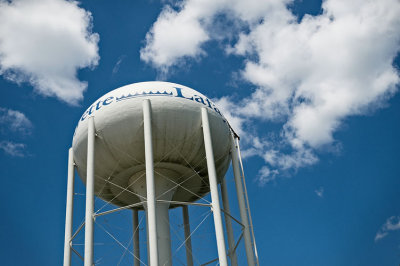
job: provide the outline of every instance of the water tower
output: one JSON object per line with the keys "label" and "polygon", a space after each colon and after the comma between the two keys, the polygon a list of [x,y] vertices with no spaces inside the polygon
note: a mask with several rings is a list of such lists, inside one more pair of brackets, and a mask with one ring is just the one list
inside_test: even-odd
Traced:
{"label": "water tower", "polygon": [[[84,112],[75,130],[72,147],[69,151],[69,161],[65,234],[64,265],[69,266],[71,261],[72,242],[77,233],[84,227],[85,231],[84,266],[93,266],[93,236],[94,219],[98,216],[107,214],[124,209],[132,209],[134,227],[138,222],[138,211],[146,212],[148,262],[150,266],[165,265],[172,265],[169,217],[169,209],[181,207],[184,224],[187,265],[193,265],[191,254],[191,236],[189,224],[188,205],[206,205],[195,202],[207,194],[211,192],[211,202],[207,207],[212,208],[219,265],[228,265],[228,257],[231,265],[237,265],[236,251],[237,245],[233,236],[232,219],[243,227],[238,243],[243,236],[248,265],[258,265],[258,261],[239,147],[239,138],[230,127],[228,122],[210,99],[193,89],[177,84],[165,82],[143,82],[125,86],[112,91],[97,100]],[[72,234],[74,182],[75,168],[86,187],[86,211],[84,224]],[[227,191],[224,177],[231,161],[233,169],[241,219],[235,219],[230,213]],[[102,213],[94,212],[94,196],[114,204],[116,208]],[[134,265],[141,265],[138,232],[134,234]],[[228,249],[226,247],[222,214],[224,215]],[[218,184],[221,188],[222,207],[219,200]]]}

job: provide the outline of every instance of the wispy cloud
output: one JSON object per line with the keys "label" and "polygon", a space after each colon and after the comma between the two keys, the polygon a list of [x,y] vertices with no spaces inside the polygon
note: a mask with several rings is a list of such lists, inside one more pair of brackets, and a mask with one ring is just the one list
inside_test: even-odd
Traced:
{"label": "wispy cloud", "polygon": [[19,133],[25,135],[30,134],[31,130],[32,130],[33,126],[31,122],[22,112],[15,110],[0,107],[0,128],[4,131],[10,131],[14,133]]}
{"label": "wispy cloud", "polygon": [[23,157],[27,155],[26,144],[10,140],[10,138],[26,137],[26,136],[31,134],[33,127],[32,122],[27,118],[25,114],[19,111],[0,107],[0,135],[2,140],[0,140],[0,150],[11,156],[16,157]]}
{"label": "wispy cloud", "polygon": [[378,231],[375,237],[375,242],[380,240],[387,236],[391,230],[392,231],[399,230],[400,228],[400,216],[393,216],[387,219],[387,220],[381,227]]}
{"label": "wispy cloud", "polygon": [[7,154],[14,157],[23,157],[27,155],[26,150],[26,145],[22,143],[17,143],[10,141],[0,141],[0,149],[4,151]]}
{"label": "wispy cloud", "polygon": [[314,191],[318,197],[323,198],[324,196],[324,188],[322,187],[320,187]]}
{"label": "wispy cloud", "polygon": [[119,57],[116,64],[115,64],[113,68],[112,73],[114,75],[118,72],[121,64],[124,59],[125,59],[126,55],[123,55]]}
{"label": "wispy cloud", "polygon": [[[217,103],[238,132],[246,133],[246,155],[251,156],[261,156],[266,163],[259,173],[259,183],[265,184],[280,175],[318,162],[318,153],[323,150],[336,150],[339,145],[333,134],[341,128],[343,122],[348,116],[362,115],[381,106],[383,102],[395,94],[400,80],[398,71],[393,66],[393,62],[400,49],[400,2],[396,0],[368,1],[359,0],[353,1],[331,0],[323,1],[321,14],[315,16],[305,15],[300,22],[290,9],[291,0],[263,1],[256,0],[206,1],[186,0],[173,7],[166,5],[146,37],[146,43],[141,52],[141,59],[165,73],[188,60],[198,60],[207,55],[203,47],[210,40],[218,41],[227,47],[225,51],[228,55],[242,57],[245,68],[238,70],[243,81],[251,83],[254,90],[242,99],[222,97]],[[277,132],[263,131],[272,122],[281,127]],[[218,31],[223,17],[230,26]]]}
{"label": "wispy cloud", "polygon": [[90,13],[79,7],[77,1],[51,0],[32,1],[26,0],[18,0],[10,1],[0,0],[0,75],[16,83],[28,82],[34,87],[36,92],[45,96],[53,96],[70,104],[77,104],[83,97],[83,93],[87,87],[87,83],[79,80],[77,76],[77,71],[82,68],[96,66],[99,60],[98,47],[99,35],[92,32],[92,17]]}

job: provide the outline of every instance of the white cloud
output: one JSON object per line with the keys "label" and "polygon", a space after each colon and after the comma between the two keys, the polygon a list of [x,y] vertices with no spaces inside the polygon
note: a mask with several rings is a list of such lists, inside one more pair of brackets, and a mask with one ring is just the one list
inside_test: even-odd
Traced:
{"label": "white cloud", "polygon": [[[22,112],[15,110],[0,107],[0,131],[1,135],[6,135],[8,139],[10,136],[15,137],[19,135],[25,136],[30,134],[32,130],[33,126],[31,122]],[[14,157],[23,157],[27,155],[26,149],[26,145],[23,143],[18,143],[13,141],[7,140],[0,140],[0,149],[4,151],[7,154]]]}
{"label": "white cloud", "polygon": [[113,68],[112,73],[114,75],[119,71],[120,67],[120,66],[122,62],[126,57],[126,55],[123,55],[119,57],[117,62],[116,63]]}
{"label": "white cloud", "polygon": [[323,198],[324,194],[324,188],[322,187],[320,187],[314,191],[318,197]]}
{"label": "white cloud", "polygon": [[[202,48],[207,41],[225,39],[231,43],[226,52],[243,58],[245,65],[240,72],[243,79],[254,85],[254,91],[247,97],[238,101],[228,97],[223,97],[217,102],[236,131],[245,132],[247,137],[245,155],[263,157],[266,164],[260,171],[260,184],[276,179],[277,174],[316,163],[318,159],[316,154],[324,148],[335,145],[334,133],[340,128],[345,118],[366,113],[370,109],[375,109],[396,92],[400,80],[398,71],[393,66],[393,61],[400,49],[400,4],[399,0],[364,1],[327,0],[323,2],[321,15],[305,15],[300,22],[287,7],[294,1],[278,0],[261,2],[240,0],[230,1],[209,1],[187,0],[182,2],[178,11],[166,6],[146,37],[146,45],[142,50],[142,59],[164,72],[188,58],[200,59],[207,52]],[[215,37],[216,24],[214,23],[221,14],[225,14],[234,26],[221,37]],[[260,132],[261,127],[267,127],[271,123],[282,126],[278,134]]]}
{"label": "white cloud", "polygon": [[232,103],[229,98],[225,97],[223,97],[219,99],[213,99],[215,104],[217,104],[218,108],[222,112],[229,123],[231,127],[239,136],[243,134],[243,128],[244,118],[243,118],[236,116],[230,112],[229,111],[232,107]]}
{"label": "white cloud", "polygon": [[26,150],[25,152],[26,146],[26,145],[22,143],[17,143],[10,141],[0,141],[0,149],[4,151],[7,154],[14,157],[22,157],[26,156]]}
{"label": "white cloud", "polygon": [[231,34],[220,30],[214,20],[215,16],[223,14],[229,17],[233,16],[252,25],[255,22],[263,18],[266,13],[275,14],[278,19],[282,14],[278,9],[284,12],[288,12],[283,7],[292,0],[232,0],[184,0],[177,3],[175,8],[170,5],[165,5],[157,20],[146,35],[146,45],[140,51],[141,59],[159,69],[165,74],[171,67],[183,62],[189,58],[198,58],[206,54],[201,45],[214,38],[219,39],[225,37],[219,35]]}
{"label": "white cloud", "polygon": [[142,48],[140,54],[142,60],[152,64],[163,71],[167,71],[168,68],[178,63],[180,57],[196,57],[201,55],[205,52],[201,48],[201,44],[210,39],[202,23],[202,19],[207,12],[212,12],[212,7],[216,1],[193,1],[193,5],[185,5],[179,13],[169,6],[164,8],[150,31],[146,35],[146,47]]}
{"label": "white cloud", "polygon": [[393,216],[389,218],[388,218],[386,222],[381,227],[378,231],[375,237],[375,241],[377,241],[387,236],[391,230],[392,231],[399,230],[400,228],[400,216]]}
{"label": "white cloud", "polygon": [[29,134],[33,126],[30,120],[21,112],[16,110],[8,109],[0,107],[0,125],[3,130],[6,129],[11,132],[25,134]]}
{"label": "white cloud", "polygon": [[0,0],[0,74],[6,78],[17,83],[28,82],[34,87],[36,92],[45,96],[53,96],[70,104],[77,104],[83,97],[83,93],[87,87],[87,83],[80,81],[77,77],[77,71],[82,68],[96,66],[99,59],[97,43],[99,39],[99,35],[91,32],[92,22],[91,14],[78,6],[78,2],[59,0],[18,0],[10,1]]}
{"label": "white cloud", "polygon": [[272,170],[267,166],[263,166],[259,171],[260,178],[259,179],[259,184],[262,185],[263,185],[270,182],[274,181],[279,173],[279,171],[275,169],[276,170]]}

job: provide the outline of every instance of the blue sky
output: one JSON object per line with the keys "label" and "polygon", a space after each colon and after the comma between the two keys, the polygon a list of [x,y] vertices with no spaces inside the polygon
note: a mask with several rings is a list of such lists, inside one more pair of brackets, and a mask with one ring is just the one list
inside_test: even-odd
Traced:
{"label": "blue sky", "polygon": [[[369,1],[312,0],[242,1],[94,1],[68,2],[60,0],[0,1],[0,174],[2,182],[0,231],[2,239],[0,253],[4,265],[58,265],[62,264],[68,151],[77,121],[87,107],[106,92],[130,83],[160,79],[182,84],[196,89],[214,100],[241,136],[248,190],[261,265],[395,265],[400,263],[400,178],[399,152],[400,148],[400,97],[398,93],[400,60],[400,3],[395,0]],[[125,243],[129,242],[130,228],[129,213],[123,212],[98,221],[95,237],[98,248],[94,257],[102,265],[116,265],[124,252],[100,227],[105,227]],[[208,219],[199,232],[197,245],[199,258],[216,256],[215,244],[209,240],[209,245],[202,244],[212,232],[212,220]],[[84,185],[76,179],[75,229],[84,216]],[[227,172],[231,205],[236,206],[231,171]],[[180,228],[179,211],[171,212],[171,220],[175,228]],[[193,226],[205,211],[192,209]],[[120,265],[129,265],[130,255],[125,255]],[[176,260],[182,259],[184,252],[177,252]],[[75,256],[73,265],[80,265],[79,259]],[[96,204],[97,209],[104,204],[99,200]],[[238,210],[234,206],[233,213],[238,217]],[[76,243],[83,243],[81,234]],[[238,254],[244,256],[242,246]]]}

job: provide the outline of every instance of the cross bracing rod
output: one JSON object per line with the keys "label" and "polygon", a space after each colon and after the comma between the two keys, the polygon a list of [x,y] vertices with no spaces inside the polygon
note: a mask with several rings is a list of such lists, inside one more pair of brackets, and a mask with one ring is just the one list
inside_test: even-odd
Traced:
{"label": "cross bracing rod", "polygon": [[238,239],[232,252],[235,252],[240,242],[243,237],[243,232],[242,230],[241,234]]}
{"label": "cross bracing rod", "polygon": [[78,228],[72,236],[70,242],[70,244],[77,235],[83,228],[85,224],[85,222],[83,222]]}
{"label": "cross bracing rod", "polygon": [[219,260],[218,259],[217,257],[216,259],[214,259],[210,261],[203,264],[200,265],[202,266],[209,265],[210,264]]}
{"label": "cross bracing rod", "polygon": [[222,209],[221,210],[223,213],[224,211],[224,214],[228,215],[228,216],[241,226],[242,226],[242,231],[244,227],[245,227],[243,223],[241,223],[238,219],[234,218],[231,214]]}
{"label": "cross bracing rod", "polygon": [[146,201],[143,201],[141,202],[117,208],[107,211],[106,211],[99,213],[95,213],[94,216],[95,217],[101,216],[112,213],[127,209],[133,208],[139,206],[140,206],[146,203]]}
{"label": "cross bracing rod", "polygon": [[73,252],[83,261],[84,261],[84,257],[76,250],[75,250],[72,246],[70,247]]}
{"label": "cross bracing rod", "polygon": [[156,202],[162,202],[178,205],[187,205],[200,206],[209,207],[213,206],[211,204],[207,204],[192,202],[188,202],[174,201],[160,200],[156,200]]}

